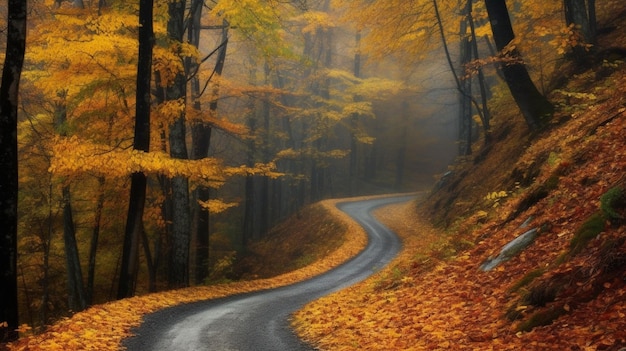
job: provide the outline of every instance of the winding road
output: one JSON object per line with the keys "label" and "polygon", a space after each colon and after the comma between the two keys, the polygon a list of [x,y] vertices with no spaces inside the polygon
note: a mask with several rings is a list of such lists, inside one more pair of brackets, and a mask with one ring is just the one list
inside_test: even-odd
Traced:
{"label": "winding road", "polygon": [[349,215],[365,228],[369,237],[369,243],[361,253],[342,265],[324,274],[302,282],[280,288],[237,295],[224,298],[188,304],[165,309],[146,316],[142,325],[133,331],[137,336],[125,340],[123,344],[129,351],[165,350],[188,351],[210,350],[221,351],[283,351],[315,350],[310,346],[305,344],[290,330],[288,316],[308,302],[361,281],[385,265],[397,254],[401,247],[401,243],[397,236],[373,218],[369,213],[375,208],[393,203],[410,201],[415,196],[400,196],[361,201],[340,203],[338,207]]}

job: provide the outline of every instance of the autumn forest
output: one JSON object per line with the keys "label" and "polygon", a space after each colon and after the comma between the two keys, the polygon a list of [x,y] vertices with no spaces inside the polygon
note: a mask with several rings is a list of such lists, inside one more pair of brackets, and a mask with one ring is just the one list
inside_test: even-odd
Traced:
{"label": "autumn forest", "polygon": [[[623,75],[626,52],[625,6],[619,0],[508,1],[486,0],[294,0],[177,0],[159,1],[9,0],[0,4],[3,71],[0,92],[1,233],[0,244],[0,347],[18,339],[13,349],[30,349],[27,336],[35,339],[51,327],[59,335],[108,316],[98,306],[120,300],[110,311],[137,308],[135,325],[143,314],[174,304],[282,285],[317,274],[348,259],[365,245],[334,233],[351,231],[351,226],[325,217],[337,211],[319,200],[421,191],[429,194],[402,219],[395,214],[382,215],[403,239],[405,250],[393,268],[375,282],[370,293],[363,289],[308,306],[295,316],[294,325],[300,336],[323,349],[375,349],[377,343],[393,349],[440,349],[444,342],[468,339],[500,350],[493,332],[435,337],[436,329],[419,333],[420,347],[397,341],[393,346],[371,334],[360,339],[343,333],[372,312],[360,297],[395,294],[413,296],[434,287],[415,283],[436,271],[460,277],[459,292],[471,284],[469,257],[491,254],[506,241],[496,235],[533,218],[540,239],[577,230],[556,228],[573,222],[594,234],[609,231],[605,244],[588,255],[580,255],[592,237],[578,238],[554,264],[555,275],[568,280],[580,256],[611,255],[618,271],[626,265],[623,230],[626,181],[619,132],[624,123]],[[509,297],[502,313],[515,322],[557,299],[561,291],[587,296],[574,287],[556,288],[550,265],[535,267],[530,253],[517,291],[492,289]],[[330,331],[324,316],[338,316],[336,300],[352,306],[353,315]],[[515,299],[519,291],[542,275],[551,286],[531,297]],[[392,333],[413,335],[400,308],[377,316],[399,316]],[[421,244],[407,235],[409,221],[423,230]],[[581,304],[579,300],[567,300],[550,322]],[[120,340],[93,341],[97,349],[117,349]],[[594,343],[618,351],[619,339]],[[52,342],[66,349],[82,349],[69,340]],[[605,274],[593,286],[616,286]],[[606,144],[593,144],[595,135],[606,135]],[[515,284],[505,278],[491,278],[494,284]],[[613,156],[590,164],[597,153]],[[159,296],[151,300],[132,300],[136,296]],[[112,333],[122,339],[130,327]],[[553,241],[541,247],[560,250]],[[257,280],[279,275],[280,281]],[[78,322],[64,325],[73,314]]]}

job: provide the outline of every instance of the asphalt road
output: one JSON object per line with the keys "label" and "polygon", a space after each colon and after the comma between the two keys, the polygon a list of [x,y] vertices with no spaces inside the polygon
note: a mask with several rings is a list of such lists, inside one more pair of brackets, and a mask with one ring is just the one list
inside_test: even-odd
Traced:
{"label": "asphalt road", "polygon": [[224,298],[188,304],[165,309],[146,316],[142,325],[134,330],[136,336],[125,340],[123,344],[129,351],[168,350],[195,351],[204,350],[227,351],[283,351],[315,350],[312,347],[301,342],[289,327],[288,316],[308,302],[361,281],[387,264],[400,250],[401,244],[397,236],[370,216],[370,211],[378,207],[392,203],[410,201],[414,196],[402,196],[364,201],[342,203],[338,207],[359,222],[366,230],[370,238],[368,245],[360,254],[342,265],[324,274],[309,280],[279,288],[232,296]]}

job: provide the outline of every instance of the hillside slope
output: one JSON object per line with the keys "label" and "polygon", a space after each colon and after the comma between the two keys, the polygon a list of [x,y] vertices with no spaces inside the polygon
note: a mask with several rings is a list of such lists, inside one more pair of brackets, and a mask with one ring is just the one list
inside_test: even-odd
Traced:
{"label": "hillside slope", "polygon": [[[391,208],[381,217],[404,238],[406,250],[393,266],[367,282],[310,304],[295,316],[294,325],[302,336],[324,350],[409,350],[443,349],[484,350],[488,349],[619,350],[626,346],[626,168],[626,67],[623,56],[626,30],[622,22],[617,20],[615,30],[600,38],[598,58],[592,68],[584,71],[566,67],[569,80],[551,98],[560,102],[559,112],[545,130],[535,135],[528,134],[517,116],[500,114],[494,130],[494,144],[455,168],[453,174],[417,208]],[[480,270],[482,264],[497,256],[504,245],[531,229],[539,234],[529,247],[488,272]],[[623,18],[623,12],[616,11],[615,18]]]}

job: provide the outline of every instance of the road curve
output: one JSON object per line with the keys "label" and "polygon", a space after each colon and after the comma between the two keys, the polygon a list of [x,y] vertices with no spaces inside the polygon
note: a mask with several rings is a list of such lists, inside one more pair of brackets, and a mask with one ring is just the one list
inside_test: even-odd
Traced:
{"label": "road curve", "polygon": [[218,351],[285,351],[314,350],[312,347],[301,342],[289,327],[288,316],[308,302],[361,281],[388,263],[400,251],[401,243],[397,236],[384,226],[371,217],[370,212],[375,208],[389,204],[411,200],[415,196],[401,196],[362,201],[341,203],[337,206],[356,220],[368,233],[369,243],[361,253],[342,265],[324,274],[302,282],[279,288],[231,296],[224,298],[171,307],[146,316],[142,325],[132,331],[137,335],[125,340],[122,345],[130,351],[165,350],[188,351],[213,350]]}

